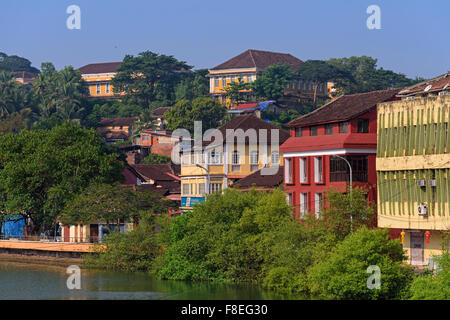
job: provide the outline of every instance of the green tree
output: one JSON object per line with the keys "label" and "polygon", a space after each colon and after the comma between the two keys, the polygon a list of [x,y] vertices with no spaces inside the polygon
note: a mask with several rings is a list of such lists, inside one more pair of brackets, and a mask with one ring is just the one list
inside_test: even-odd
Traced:
{"label": "green tree", "polygon": [[254,94],[259,98],[270,100],[277,100],[284,95],[284,89],[288,82],[293,79],[294,75],[293,71],[291,70],[292,66],[288,64],[277,64],[268,67],[261,77],[256,79],[255,81],[251,83],[251,87]]}
{"label": "green tree", "polygon": [[[348,299],[353,300],[392,299],[403,299],[407,294],[408,286],[413,276],[412,269],[404,264],[405,256],[400,241],[390,239],[388,230],[376,229],[369,230],[364,226],[344,239],[328,257],[319,261],[308,270],[308,280],[311,293],[314,297],[325,299]],[[367,272],[369,266],[377,266],[381,273],[380,288],[371,288],[367,285],[368,279],[371,274]]]}
{"label": "green tree", "polygon": [[234,103],[239,103],[246,102],[246,98],[247,96],[245,91],[250,89],[250,84],[248,83],[244,83],[242,79],[243,78],[239,78],[239,82],[233,82],[228,85],[225,89],[225,91],[224,96],[230,98],[231,102]]}
{"label": "green tree", "polygon": [[6,117],[11,114],[19,112],[26,109],[31,113],[32,110],[33,100],[32,94],[29,86],[20,84],[16,82],[13,74],[9,72],[4,71],[0,71],[0,119]]}
{"label": "green tree", "polygon": [[171,163],[171,158],[166,156],[159,155],[157,154],[152,153],[143,159],[142,163],[145,164],[160,164]]}
{"label": "green tree", "polygon": [[313,104],[316,105],[317,96],[317,92],[318,88],[321,83],[326,85],[328,81],[335,81],[341,79],[351,82],[353,81],[352,77],[350,73],[340,69],[333,65],[325,61],[317,60],[308,60],[301,65],[298,71],[298,76],[300,79],[312,82],[314,90]]}
{"label": "green tree", "polygon": [[28,59],[20,57],[15,55],[9,56],[4,53],[0,52],[0,70],[2,70],[12,72],[24,71],[32,73],[39,73],[39,70],[36,68],[31,66],[31,62]]}
{"label": "green tree", "polygon": [[180,79],[182,72],[190,70],[192,67],[181,61],[179,61],[172,56],[160,55],[146,50],[135,57],[131,55],[126,55],[115,76],[112,82],[116,92],[125,92],[125,101],[140,105],[143,109],[148,109],[152,102],[159,101],[169,102],[174,100],[174,88]]}
{"label": "green tree", "polygon": [[165,113],[164,116],[167,121],[166,129],[173,130],[180,128],[188,129],[193,134],[194,126],[194,121],[202,121],[202,128],[204,132],[208,129],[217,127],[223,119],[226,113],[226,108],[215,100],[211,98],[197,98],[191,101],[189,100],[181,100]]}
{"label": "green tree", "polygon": [[192,100],[199,97],[207,97],[209,92],[209,81],[206,75],[210,72],[206,69],[200,69],[193,72],[186,72],[182,74],[182,78],[179,83],[175,87],[175,100],[177,101],[185,99]]}
{"label": "green tree", "polygon": [[88,97],[88,88],[79,71],[70,66],[66,67],[62,71],[57,71],[51,63],[43,63],[41,72],[33,84],[33,91],[38,100],[38,106],[40,119],[45,120],[49,119],[53,114],[57,117],[64,121],[68,120],[73,122],[80,123],[82,116],[84,100]]}
{"label": "green tree", "polygon": [[377,59],[366,56],[357,57],[353,56],[349,58],[334,58],[327,61],[330,64],[343,71],[352,75],[352,78],[340,78],[335,80],[335,86],[339,94],[349,94],[394,88],[408,86],[412,85],[423,80],[420,78],[416,78],[415,80],[407,78],[405,75],[381,68],[377,69]]}
{"label": "green tree", "polygon": [[0,196],[5,196],[5,214],[19,214],[26,217],[30,217],[37,229],[45,230],[54,224],[56,218],[67,202],[93,182],[111,183],[121,179],[122,162],[117,161],[117,154],[107,154],[105,146],[95,130],[85,130],[75,125],[67,123],[49,130],[23,130],[18,134],[0,134]]}
{"label": "green tree", "polygon": [[435,273],[433,272],[428,272],[424,275],[421,275],[415,278],[411,285],[410,291],[412,300],[450,300],[450,258],[448,252],[444,252],[441,257],[435,257],[438,267]]}

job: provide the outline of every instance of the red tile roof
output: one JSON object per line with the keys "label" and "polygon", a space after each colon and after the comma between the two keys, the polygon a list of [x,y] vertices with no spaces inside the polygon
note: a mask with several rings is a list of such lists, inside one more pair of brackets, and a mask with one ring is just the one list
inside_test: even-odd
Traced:
{"label": "red tile roof", "polygon": [[147,179],[158,181],[179,181],[176,179],[168,174],[175,175],[179,174],[179,167],[171,164],[133,164],[135,165],[130,165],[136,172]]}
{"label": "red tile roof", "polygon": [[298,127],[322,123],[341,121],[348,120],[367,112],[379,103],[394,99],[396,95],[402,88],[383,90],[340,96],[319,108],[305,115],[293,120],[286,125],[289,127]]}
{"label": "red tile roof", "polygon": [[275,188],[283,183],[283,166],[279,166],[277,173],[273,175],[261,175],[261,169],[237,181],[232,187],[241,188],[261,187],[266,188]]}
{"label": "red tile roof", "polygon": [[256,68],[265,69],[271,65],[280,64],[290,64],[295,71],[300,67],[303,62],[299,59],[289,54],[273,52],[257,50],[250,49],[211,69],[212,70],[230,69],[249,68]]}
{"label": "red tile roof", "polygon": [[377,138],[375,133],[353,133],[349,135],[345,134],[340,134],[316,136],[291,137],[280,146],[280,152],[287,153],[287,152],[310,151],[336,149],[375,149]]}
{"label": "red tile roof", "polygon": [[98,122],[99,127],[111,126],[129,126],[138,121],[138,117],[118,117],[116,118],[100,118],[102,119]]}
{"label": "red tile roof", "polygon": [[[234,117],[228,122],[224,125],[217,129],[221,131],[224,138],[224,142],[227,141],[227,137],[226,130],[230,129],[234,130],[241,129],[245,132],[249,129],[255,129],[257,134],[257,138],[259,141],[259,133],[261,129],[266,129],[267,143],[271,143],[271,130],[278,129],[279,131],[279,143],[280,145],[290,137],[288,132],[257,117],[253,115],[239,115]],[[210,145],[209,141],[205,141],[206,145]],[[233,138],[236,140],[233,135],[228,138]]]}
{"label": "red tile roof", "polygon": [[413,95],[421,93],[437,91],[450,90],[450,72],[447,73],[432,79],[422,82],[406,88],[400,91],[398,95],[403,96]]}
{"label": "red tile roof", "polygon": [[89,64],[82,67],[78,69],[82,74],[92,74],[111,73],[115,73],[122,62],[111,62],[107,63],[99,63]]}

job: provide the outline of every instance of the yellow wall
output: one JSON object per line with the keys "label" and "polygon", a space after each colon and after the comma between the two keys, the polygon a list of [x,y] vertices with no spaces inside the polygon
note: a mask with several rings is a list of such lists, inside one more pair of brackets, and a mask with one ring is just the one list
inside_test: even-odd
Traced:
{"label": "yellow wall", "polygon": [[[88,84],[90,95],[94,97],[96,96],[109,97],[113,97],[114,95],[113,87],[111,83],[111,81],[115,75],[115,73],[110,73],[112,74],[83,74],[82,77]],[[100,92],[101,93],[97,94],[97,83],[101,84],[100,85]],[[110,84],[109,85],[109,93],[106,92],[106,83]]]}
{"label": "yellow wall", "polygon": [[[384,103],[378,105],[378,145],[376,166],[378,178],[378,225],[382,227],[406,229],[433,230],[450,230],[450,142],[449,131],[444,138],[437,130],[444,130],[444,125],[449,125],[450,119],[450,96],[430,96],[428,97],[417,97],[413,100],[403,100]],[[425,123],[430,130],[425,138],[425,134],[415,131],[414,144],[406,145],[410,137],[405,130]],[[426,204],[428,208],[428,216],[419,216],[417,208],[420,204]],[[385,129],[396,128],[398,135],[388,140]],[[417,180],[425,180],[427,186],[423,187],[418,186]],[[430,180],[436,180],[437,187],[429,185]],[[429,136],[429,132],[434,133],[436,124],[436,135]],[[423,149],[418,148],[419,144],[423,144]],[[417,137],[424,140],[420,143]]]}

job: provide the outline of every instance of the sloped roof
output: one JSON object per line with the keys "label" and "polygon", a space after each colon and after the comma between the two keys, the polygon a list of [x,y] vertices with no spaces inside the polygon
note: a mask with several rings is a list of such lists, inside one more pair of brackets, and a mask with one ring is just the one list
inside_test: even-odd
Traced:
{"label": "sloped roof", "polygon": [[[231,138],[235,139],[234,135],[230,136],[227,136],[227,129],[236,130],[241,129],[245,132],[249,129],[255,129],[256,131],[258,142],[259,140],[259,134],[261,129],[265,129],[267,137],[267,143],[271,143],[271,130],[275,129],[279,130],[279,143],[280,145],[290,137],[288,132],[257,117],[253,115],[239,115],[234,117],[228,122],[219,128],[217,130],[221,131],[224,142]],[[205,141],[206,146],[210,144],[209,141]],[[245,139],[248,141],[248,138]]]}
{"label": "sloped roof", "polygon": [[289,127],[303,126],[315,124],[348,120],[353,118],[368,111],[380,103],[394,99],[396,95],[402,88],[394,88],[396,89],[381,90],[364,93],[345,95],[340,96],[319,108],[305,115],[291,121],[286,125]]}
{"label": "sloped roof", "polygon": [[142,176],[148,179],[159,181],[178,181],[173,177],[168,174],[176,176],[179,174],[179,166],[170,164],[135,164],[130,166],[137,172]]}
{"label": "sloped roof", "polygon": [[243,188],[260,187],[273,188],[278,186],[283,183],[283,166],[279,166],[277,173],[273,175],[261,175],[261,169],[237,181],[232,187]]}
{"label": "sloped roof", "polygon": [[280,64],[288,64],[292,65],[292,69],[296,70],[300,67],[303,62],[299,59],[289,54],[273,52],[249,49],[244,52],[215,67],[209,70],[233,69],[246,68],[258,68],[265,69],[271,65]]}
{"label": "sloped roof", "polygon": [[171,106],[167,106],[165,107],[161,107],[157,108],[154,110],[153,111],[153,116],[158,118],[163,116],[165,112],[172,108]]}
{"label": "sloped roof", "polygon": [[98,124],[100,127],[109,126],[129,126],[138,121],[138,117],[118,117],[116,118],[101,118],[101,119]]}
{"label": "sloped roof", "polygon": [[[400,91],[398,95],[401,96],[405,96],[428,92],[447,90],[450,90],[450,71],[444,74],[435,78],[425,81],[406,88]],[[426,92],[425,89],[429,89]]]}
{"label": "sloped roof", "polygon": [[112,73],[116,72],[118,67],[120,66],[122,62],[110,62],[108,63],[97,63],[89,64],[79,68],[78,70],[83,74],[95,74],[108,73]]}

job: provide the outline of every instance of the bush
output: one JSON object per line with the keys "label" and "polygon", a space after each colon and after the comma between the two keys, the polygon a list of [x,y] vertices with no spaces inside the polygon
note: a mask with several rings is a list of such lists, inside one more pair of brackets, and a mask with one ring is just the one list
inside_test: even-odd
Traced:
{"label": "bush", "polygon": [[440,257],[434,259],[438,262],[439,267],[436,274],[430,273],[423,275],[419,276],[415,278],[411,285],[410,291],[412,300],[450,300],[450,258],[448,252],[446,252]]}
{"label": "bush", "polygon": [[[405,258],[401,244],[398,240],[390,240],[388,230],[377,229],[369,230],[364,226],[352,234],[345,238],[327,258],[318,262],[308,270],[308,281],[310,285],[311,294],[315,297],[323,299],[361,299],[365,300],[376,299],[399,299],[404,297],[412,277],[411,268],[401,264]],[[381,289],[369,289],[366,284],[370,275],[366,270],[371,264],[379,267],[381,271]]]}

